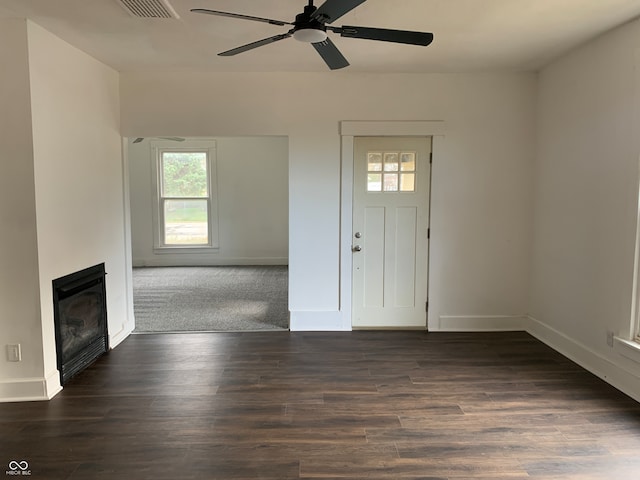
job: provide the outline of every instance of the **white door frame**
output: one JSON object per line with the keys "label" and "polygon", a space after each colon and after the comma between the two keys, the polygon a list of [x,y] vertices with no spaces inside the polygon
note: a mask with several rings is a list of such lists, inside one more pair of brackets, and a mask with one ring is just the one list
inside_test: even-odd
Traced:
{"label": "white door frame", "polygon": [[[432,137],[432,154],[435,159],[443,148],[446,126],[444,121],[342,121],[340,125],[341,145],[341,205],[340,234],[340,294],[339,305],[342,322],[342,330],[352,330],[352,254],[351,250],[352,238],[354,151],[354,137],[367,136],[409,136]],[[428,317],[427,325],[433,324]],[[432,280],[429,274],[429,282]]]}

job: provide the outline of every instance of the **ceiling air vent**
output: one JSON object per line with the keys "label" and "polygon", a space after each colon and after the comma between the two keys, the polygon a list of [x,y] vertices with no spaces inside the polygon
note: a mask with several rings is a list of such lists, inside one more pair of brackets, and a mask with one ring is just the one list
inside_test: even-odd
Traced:
{"label": "ceiling air vent", "polygon": [[129,14],[135,17],[142,18],[180,18],[167,0],[117,0],[120,5],[122,5]]}

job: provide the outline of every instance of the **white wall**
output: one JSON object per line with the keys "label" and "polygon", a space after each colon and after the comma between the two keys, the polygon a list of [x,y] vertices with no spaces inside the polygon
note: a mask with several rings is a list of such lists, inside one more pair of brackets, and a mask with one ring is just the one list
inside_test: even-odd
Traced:
{"label": "white wall", "polygon": [[[42,395],[45,389],[43,378],[42,331],[40,316],[35,194],[29,85],[29,69],[27,51],[27,23],[23,20],[0,19],[0,84],[0,136],[2,173],[0,177],[0,300],[0,400],[7,397],[26,398]],[[21,344],[24,361],[7,363],[6,344]]]}
{"label": "white wall", "polygon": [[539,79],[538,120],[538,156],[535,168],[535,213],[530,313],[532,317],[530,331],[624,390],[640,398],[637,378],[640,374],[640,365],[629,361],[607,344],[607,330],[628,338],[632,307],[634,251],[637,213],[640,142],[640,96],[639,55],[640,21],[635,21],[580,48],[543,69]]}
{"label": "white wall", "polygon": [[122,146],[120,134],[119,83],[118,73],[64,42],[33,23],[29,23],[29,50],[31,85],[40,285],[45,362],[45,376],[56,371],[56,363],[51,280],[102,262],[106,264],[107,307],[110,341],[114,345],[131,330],[127,311],[127,269],[125,251],[123,177]]}
{"label": "white wall", "polygon": [[[209,253],[154,253],[153,200],[153,181],[151,144],[149,140],[129,145],[129,162],[132,226],[133,266],[202,265],[256,265],[273,264],[286,265],[288,261],[288,141],[287,137],[230,137],[212,138],[216,146],[216,170],[214,191],[217,191],[219,248]],[[186,141],[174,144],[177,148],[189,147],[193,139],[187,137]]]}
{"label": "white wall", "polygon": [[[124,200],[121,138],[119,132],[119,74],[30,22],[23,23],[22,29],[7,44],[17,51],[13,61],[12,76],[7,77],[13,84],[18,77],[23,88],[17,88],[8,104],[13,111],[2,111],[3,134],[12,155],[4,164],[18,164],[1,190],[11,208],[1,207],[10,228],[17,228],[11,235],[3,235],[1,251],[13,256],[1,273],[2,284],[15,282],[6,292],[12,297],[3,298],[2,343],[22,343],[23,361],[17,365],[7,365],[4,353],[0,361],[0,374],[13,379],[0,394],[0,400],[49,398],[60,389],[56,362],[52,291],[52,279],[105,261],[107,273],[107,304],[110,340],[113,346],[125,338],[132,327],[129,313]],[[20,231],[23,235],[21,246],[17,244]],[[13,31],[14,23],[9,23],[8,32]]]}
{"label": "white wall", "polygon": [[[122,132],[125,136],[165,135],[198,136],[284,135],[289,137],[289,226],[290,306],[293,326],[297,316],[304,315],[314,328],[326,328],[340,310],[339,273],[340,251],[340,147],[339,124],[340,120],[445,120],[448,133],[435,160],[432,191],[431,300],[436,319],[446,318],[446,329],[472,319],[481,327],[491,326],[496,319],[520,319],[527,312],[531,221],[531,168],[534,152],[536,76],[531,74],[477,75],[380,75],[329,72],[325,73],[251,74],[166,73],[160,76],[142,73],[121,74]],[[445,328],[437,320],[431,329]]]}

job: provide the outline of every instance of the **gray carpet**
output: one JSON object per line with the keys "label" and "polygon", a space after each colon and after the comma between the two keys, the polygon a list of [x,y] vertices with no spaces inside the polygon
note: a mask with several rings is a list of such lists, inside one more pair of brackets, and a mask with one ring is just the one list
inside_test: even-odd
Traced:
{"label": "gray carpet", "polygon": [[289,329],[288,304],[288,268],[284,266],[241,266],[237,267],[169,267],[133,268],[134,309],[136,324],[135,332],[202,331],[244,331]]}

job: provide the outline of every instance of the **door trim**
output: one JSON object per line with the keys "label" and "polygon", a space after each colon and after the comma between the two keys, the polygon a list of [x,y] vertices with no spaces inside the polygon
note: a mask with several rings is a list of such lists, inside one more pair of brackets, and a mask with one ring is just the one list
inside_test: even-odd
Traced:
{"label": "door trim", "polygon": [[[341,204],[340,227],[340,285],[339,306],[342,330],[352,331],[352,254],[351,249],[352,235],[354,159],[354,137],[371,136],[409,136],[432,137],[432,155],[435,160],[444,149],[443,141],[446,134],[446,125],[444,121],[341,121],[340,125],[341,145]],[[434,309],[430,307],[427,319],[427,330],[432,323],[431,316]],[[430,270],[432,262],[429,260],[429,293],[432,289]],[[430,202],[431,216],[434,212],[432,202]],[[430,306],[434,303],[430,297]],[[432,180],[434,173],[432,168]]]}

